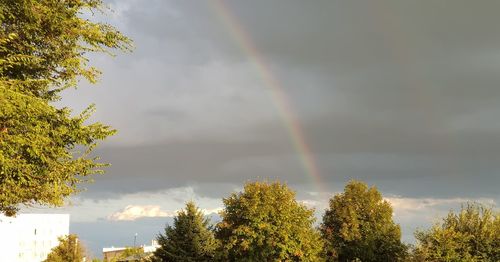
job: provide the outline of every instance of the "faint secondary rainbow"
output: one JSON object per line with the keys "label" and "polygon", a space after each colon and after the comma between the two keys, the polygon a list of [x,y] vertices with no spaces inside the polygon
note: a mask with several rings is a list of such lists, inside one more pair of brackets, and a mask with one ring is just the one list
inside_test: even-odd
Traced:
{"label": "faint secondary rainbow", "polygon": [[293,145],[298,154],[301,163],[307,176],[312,180],[317,190],[321,192],[325,192],[323,182],[315,159],[307,142],[301,126],[292,107],[290,100],[285,92],[285,90],[280,82],[274,74],[261,53],[256,46],[250,35],[247,33],[237,18],[233,14],[228,6],[221,0],[213,0],[212,6],[237,43],[255,67],[266,86],[270,88],[271,92],[271,98],[275,105],[292,142]]}

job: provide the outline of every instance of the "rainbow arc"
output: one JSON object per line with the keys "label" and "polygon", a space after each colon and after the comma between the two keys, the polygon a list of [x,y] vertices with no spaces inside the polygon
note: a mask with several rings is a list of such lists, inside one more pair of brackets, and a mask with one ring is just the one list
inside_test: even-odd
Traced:
{"label": "rainbow arc", "polygon": [[272,100],[287,131],[292,144],[296,151],[306,176],[311,179],[319,193],[326,192],[316,161],[309,145],[308,144],[301,125],[293,108],[289,97],[286,93],[286,91],[282,84],[275,75],[264,57],[257,47],[251,36],[244,28],[240,22],[223,0],[214,0],[212,6],[230,34],[254,67],[265,85],[269,88]]}

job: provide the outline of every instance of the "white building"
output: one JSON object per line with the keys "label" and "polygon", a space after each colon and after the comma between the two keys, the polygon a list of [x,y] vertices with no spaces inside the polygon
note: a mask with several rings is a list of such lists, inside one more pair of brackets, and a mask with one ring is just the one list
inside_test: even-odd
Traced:
{"label": "white building", "polygon": [[45,260],[51,249],[59,244],[58,237],[69,234],[69,214],[19,214],[15,217],[7,217],[0,214],[0,261],[23,262],[32,262]]}
{"label": "white building", "polygon": [[[110,261],[115,258],[119,257],[127,248],[128,247],[112,247],[108,248],[102,248],[104,261]],[[143,252],[147,255],[151,255],[152,253],[156,251],[156,249],[160,247],[160,246],[156,240],[152,240],[150,246],[146,245],[137,246],[139,247],[137,248],[141,248]]]}

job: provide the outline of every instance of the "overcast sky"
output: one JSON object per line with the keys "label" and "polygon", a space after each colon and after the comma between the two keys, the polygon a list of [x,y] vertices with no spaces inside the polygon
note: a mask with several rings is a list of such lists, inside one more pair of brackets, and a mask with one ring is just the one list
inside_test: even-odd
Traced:
{"label": "overcast sky", "polygon": [[415,228],[429,225],[450,208],[458,209],[465,201],[481,201],[494,205],[499,202],[500,173],[500,28],[500,1],[329,1],[223,1],[240,28],[244,30],[274,77],[282,86],[316,162],[326,190],[321,192],[304,170],[270,90],[252,55],[245,50],[221,15],[219,1],[120,0],[107,2],[113,10],[106,19],[134,40],[135,52],[111,58],[102,55],[92,56],[92,60],[104,73],[99,84],[92,86],[83,82],[78,90],[67,90],[61,104],[80,111],[92,102],[98,107],[92,121],[101,121],[118,129],[118,134],[104,142],[97,151],[111,167],[67,208],[42,210],[49,212],[67,212],[71,213],[72,231],[80,234],[96,254],[104,246],[131,244],[135,231],[140,231],[140,243],[148,243],[186,200],[194,200],[208,213],[216,212],[222,205],[220,199],[241,188],[244,182],[259,179],[282,180],[297,191],[297,198],[317,210],[320,217],[330,194],[341,191],[348,180],[359,179],[378,187],[394,205],[396,221],[401,223],[405,241],[412,241]]}

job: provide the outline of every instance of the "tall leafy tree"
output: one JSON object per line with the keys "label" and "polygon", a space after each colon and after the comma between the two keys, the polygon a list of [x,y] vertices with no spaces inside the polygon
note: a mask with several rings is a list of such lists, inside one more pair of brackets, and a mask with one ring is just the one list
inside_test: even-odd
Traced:
{"label": "tall leafy tree", "polygon": [[208,218],[205,218],[202,212],[197,208],[193,202],[187,202],[185,210],[180,211],[174,219],[174,225],[165,227],[165,234],[161,234],[156,238],[160,246],[154,253],[153,261],[163,261],[168,262],[173,261],[184,262],[207,261],[213,260],[217,244],[210,227]]}
{"label": "tall leafy tree", "polygon": [[285,185],[280,183],[253,182],[245,185],[243,192],[235,193],[223,200],[225,208],[221,214],[222,220],[217,226],[216,237],[221,241],[221,255],[223,261],[321,261],[320,254],[322,247],[322,242],[318,232],[313,227],[314,219],[312,210],[299,203],[295,199],[295,193]]}
{"label": "tall leafy tree", "polygon": [[500,261],[500,213],[495,211],[491,208],[475,203],[469,203],[461,209],[459,213],[450,212],[441,223],[435,224],[432,228],[422,231],[417,231],[415,234],[417,241],[415,252],[415,256],[425,261]]}
{"label": "tall leafy tree", "polygon": [[401,241],[400,227],[392,221],[392,207],[387,201],[383,200],[382,196],[375,187],[369,188],[365,183],[356,181],[350,181],[346,186],[343,193],[335,195],[329,202],[329,207],[324,214],[321,226],[321,232],[325,242],[325,255],[329,261],[351,261],[357,259],[363,261],[397,261],[403,259],[405,254],[405,247]]}
{"label": "tall leafy tree", "polygon": [[85,249],[82,245],[77,236],[73,234],[72,234],[59,238],[60,242],[58,246],[54,247],[51,252],[46,259],[45,262],[83,262],[85,258]]}
{"label": "tall leafy tree", "polygon": [[76,86],[79,79],[85,78],[94,84],[100,72],[95,68],[89,65],[88,54],[94,52],[109,52],[114,49],[129,50],[131,46],[131,41],[110,25],[91,21],[94,12],[103,12],[105,8],[100,0],[0,0],[0,212],[12,216],[21,204],[61,205],[67,196],[78,191],[77,185],[88,180],[87,175],[101,172],[103,164],[90,154],[96,143],[114,133],[113,129],[100,123],[87,124],[88,119],[94,109],[92,105],[80,114],[72,115],[70,108],[58,108],[52,103],[60,99],[59,93],[67,88]]}

